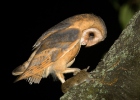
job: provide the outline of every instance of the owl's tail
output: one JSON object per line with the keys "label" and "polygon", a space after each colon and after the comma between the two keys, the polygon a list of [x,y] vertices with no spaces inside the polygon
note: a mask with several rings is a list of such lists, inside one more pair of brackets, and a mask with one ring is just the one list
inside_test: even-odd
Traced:
{"label": "owl's tail", "polygon": [[[42,78],[47,78],[50,73],[50,69],[51,67],[49,67],[43,70],[43,71],[41,71],[35,74],[23,79],[25,79],[28,81],[31,86],[32,83],[36,83],[39,84]],[[14,82],[14,83],[20,80],[22,80],[23,78],[22,78],[22,75],[19,76]],[[22,73],[21,74],[22,74]]]}

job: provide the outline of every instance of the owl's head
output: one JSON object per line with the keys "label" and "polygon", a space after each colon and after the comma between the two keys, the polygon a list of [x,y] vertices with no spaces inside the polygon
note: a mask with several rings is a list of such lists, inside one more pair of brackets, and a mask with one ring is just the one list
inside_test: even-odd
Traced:
{"label": "owl's head", "polygon": [[82,15],[78,15],[74,16],[75,22],[75,27],[76,25],[81,32],[81,42],[80,40],[81,45],[86,45],[86,47],[88,47],[96,44],[105,39],[107,34],[107,30],[104,22],[101,18],[95,15],[91,14],[80,14]]}

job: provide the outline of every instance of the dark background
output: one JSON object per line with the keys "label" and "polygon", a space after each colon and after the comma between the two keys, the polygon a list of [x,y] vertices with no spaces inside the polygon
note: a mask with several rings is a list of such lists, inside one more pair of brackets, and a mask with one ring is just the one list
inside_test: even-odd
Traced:
{"label": "dark background", "polygon": [[[1,96],[4,96],[4,98],[17,99],[35,99],[40,98],[40,100],[58,100],[63,94],[61,91],[61,85],[60,81],[54,81],[52,76],[41,80],[40,84],[36,84],[30,85],[24,79],[14,84],[13,81],[17,78],[11,74],[12,70],[26,61],[32,52],[32,46],[41,35],[47,30],[56,24],[65,19],[69,17],[77,14],[88,13],[92,13],[96,15],[101,17],[104,21],[106,25],[107,29],[107,38],[102,42],[92,47],[88,48],[82,47],[77,57],[75,63],[70,67],[77,67],[81,69],[85,68],[90,65],[90,71],[94,69],[103,56],[109,49],[110,47],[118,37],[121,32],[120,25],[118,19],[118,12],[114,8],[111,3],[107,0],[70,0],[68,1],[58,1],[34,2],[30,3],[26,2],[5,2],[3,5],[1,14],[2,18],[1,17],[2,25],[1,40],[1,51],[2,49],[1,56],[1,80],[2,85],[1,92]],[[72,76],[72,74],[66,74],[66,79]]]}

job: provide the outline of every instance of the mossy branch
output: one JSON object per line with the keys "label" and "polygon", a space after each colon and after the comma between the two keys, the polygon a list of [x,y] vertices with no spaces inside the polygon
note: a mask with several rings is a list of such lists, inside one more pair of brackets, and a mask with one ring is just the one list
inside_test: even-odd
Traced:
{"label": "mossy branch", "polygon": [[88,83],[85,82],[79,85],[74,87],[71,89],[60,98],[60,100],[140,100],[140,11],[138,11],[133,17],[130,21],[126,28],[124,29],[119,37],[111,47],[110,49],[105,55],[102,60],[98,65],[95,70],[93,70],[91,74],[93,77],[95,81],[92,81]]}

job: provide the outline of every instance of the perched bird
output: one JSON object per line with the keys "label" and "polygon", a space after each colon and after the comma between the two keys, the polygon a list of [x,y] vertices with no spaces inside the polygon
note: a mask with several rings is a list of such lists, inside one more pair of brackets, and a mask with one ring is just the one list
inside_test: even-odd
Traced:
{"label": "perched bird", "polygon": [[25,62],[20,66],[13,70],[12,74],[15,75],[19,75],[19,77],[15,80],[18,81],[23,79],[27,79],[30,84],[35,83],[39,83],[42,78],[47,78],[48,75],[51,74],[55,76],[63,83],[65,82],[64,73],[73,73],[78,72],[81,70],[78,68],[69,68],[73,63],[80,49],[81,45],[86,45],[84,46],[89,47],[96,44],[101,41],[102,41],[106,38],[107,30],[106,32],[106,27],[104,21],[99,17],[93,14],[80,14],[71,17],[59,23],[44,33],[37,41],[34,45],[33,47],[34,51],[26,62]]}

